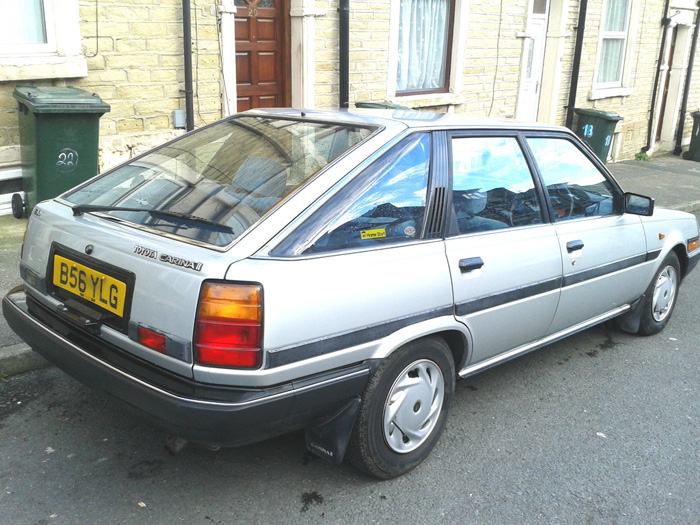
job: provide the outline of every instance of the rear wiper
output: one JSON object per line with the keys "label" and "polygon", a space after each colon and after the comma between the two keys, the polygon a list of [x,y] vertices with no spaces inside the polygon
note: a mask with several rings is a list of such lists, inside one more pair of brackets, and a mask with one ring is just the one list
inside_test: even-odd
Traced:
{"label": "rear wiper", "polygon": [[156,217],[167,219],[171,219],[210,226],[227,233],[235,233],[231,227],[204,218],[177,212],[166,211],[153,209],[142,208],[84,204],[71,207],[74,216],[78,216],[86,212],[109,212],[113,211],[126,212],[143,212]]}

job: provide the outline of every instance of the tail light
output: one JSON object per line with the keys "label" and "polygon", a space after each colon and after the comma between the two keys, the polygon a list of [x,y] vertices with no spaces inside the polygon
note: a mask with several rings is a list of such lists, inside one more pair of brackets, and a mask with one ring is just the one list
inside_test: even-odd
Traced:
{"label": "tail light", "polygon": [[194,338],[195,361],[199,364],[240,368],[257,368],[261,365],[262,319],[262,289],[259,285],[212,282],[205,282],[202,288],[195,327]]}

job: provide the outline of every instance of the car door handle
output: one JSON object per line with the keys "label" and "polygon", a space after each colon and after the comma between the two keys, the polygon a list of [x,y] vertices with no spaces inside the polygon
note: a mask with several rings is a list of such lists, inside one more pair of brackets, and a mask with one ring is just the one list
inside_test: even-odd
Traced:
{"label": "car door handle", "polygon": [[459,268],[462,273],[466,273],[475,270],[480,269],[484,265],[484,261],[479,257],[473,257],[471,258],[467,258],[459,260]]}
{"label": "car door handle", "polygon": [[567,252],[570,253],[581,249],[584,247],[584,243],[580,240],[576,240],[574,241],[570,241],[566,243]]}

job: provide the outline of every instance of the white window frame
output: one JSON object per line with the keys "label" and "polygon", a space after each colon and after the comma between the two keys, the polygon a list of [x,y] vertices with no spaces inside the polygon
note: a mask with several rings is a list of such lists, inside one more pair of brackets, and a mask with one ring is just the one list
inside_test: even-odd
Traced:
{"label": "white window frame", "polygon": [[462,94],[464,77],[462,73],[464,62],[467,32],[468,28],[469,0],[455,0],[455,6],[450,68],[447,73],[449,80],[447,92],[433,93],[421,93],[410,95],[397,94],[398,39],[400,12],[400,0],[391,0],[391,6],[390,45],[388,67],[387,88],[387,101],[402,104],[408,104],[413,107],[440,105],[461,104],[466,102],[465,96]]}
{"label": "white window frame", "polygon": [[87,77],[87,63],[81,48],[79,4],[78,0],[44,0],[44,19],[47,43],[42,44],[0,45],[0,81],[9,81],[43,79]]}
{"label": "white window frame", "polygon": [[55,36],[55,28],[53,22],[54,18],[53,13],[53,1],[42,0],[44,29],[46,38],[46,43],[28,43],[6,44],[0,44],[0,56],[11,55],[42,54],[56,53]]}
{"label": "white window frame", "polygon": [[[607,4],[609,0],[605,0],[601,8],[601,22],[599,34],[597,54],[593,80],[593,88],[589,96],[590,100],[631,95],[633,90],[629,85],[631,69],[630,65],[634,50],[634,37],[636,26],[636,12],[634,8],[635,0],[628,0],[627,26],[624,31],[605,31]],[[624,39],[620,79],[612,82],[598,82],[602,57],[603,43],[605,39]]]}

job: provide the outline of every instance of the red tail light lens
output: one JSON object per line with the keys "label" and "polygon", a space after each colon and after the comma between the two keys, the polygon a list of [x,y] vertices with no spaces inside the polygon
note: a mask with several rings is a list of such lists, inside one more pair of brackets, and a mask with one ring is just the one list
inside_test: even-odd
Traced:
{"label": "red tail light lens", "polygon": [[137,333],[139,342],[148,347],[161,353],[165,353],[166,340],[166,336],[153,330],[147,328],[143,326],[138,326]]}
{"label": "red tail light lens", "polygon": [[262,320],[262,288],[257,285],[207,282],[203,285],[195,328],[194,341],[195,359],[198,364],[243,368],[258,368],[261,362]]}

